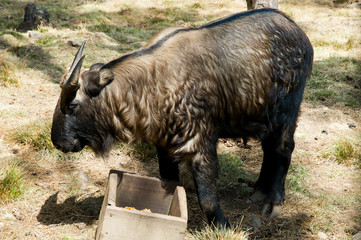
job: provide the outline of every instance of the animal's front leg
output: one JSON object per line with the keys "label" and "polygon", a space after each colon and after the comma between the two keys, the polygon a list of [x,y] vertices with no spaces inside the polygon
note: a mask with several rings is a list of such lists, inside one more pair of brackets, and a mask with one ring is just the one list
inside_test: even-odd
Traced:
{"label": "animal's front leg", "polygon": [[206,153],[202,152],[197,152],[194,156],[192,160],[192,168],[197,190],[198,200],[202,210],[205,214],[207,218],[209,224],[222,228],[229,227],[230,225],[226,218],[224,216],[220,208],[219,198],[217,191],[216,180],[218,173],[218,165],[216,152],[214,146],[214,151]]}
{"label": "animal's front leg", "polygon": [[165,179],[170,180],[179,181],[179,175],[178,162],[177,162],[170,156],[165,148],[158,146],[157,147],[157,153],[159,162],[159,166],[160,176]]}

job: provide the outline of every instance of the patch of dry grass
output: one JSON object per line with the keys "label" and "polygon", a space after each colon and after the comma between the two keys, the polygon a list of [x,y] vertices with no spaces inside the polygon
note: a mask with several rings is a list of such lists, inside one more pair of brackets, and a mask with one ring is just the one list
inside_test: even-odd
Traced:
{"label": "patch of dry grass", "polygon": [[221,230],[219,229],[211,226],[207,226],[204,228],[198,231],[190,231],[186,238],[188,240],[245,240],[249,239],[248,234],[244,231],[240,225],[226,230],[227,229]]}
{"label": "patch of dry grass", "polygon": [[0,86],[8,87],[9,86],[18,86],[19,82],[15,75],[14,77],[15,64],[12,63],[8,61],[3,57],[5,55],[1,54],[0,57]]}

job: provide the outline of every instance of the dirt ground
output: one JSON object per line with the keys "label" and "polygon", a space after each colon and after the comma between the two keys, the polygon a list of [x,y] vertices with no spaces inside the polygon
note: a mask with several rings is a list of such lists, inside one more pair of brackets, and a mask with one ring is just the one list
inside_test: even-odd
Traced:
{"label": "dirt ground", "polygon": [[[21,77],[20,86],[0,87],[0,161],[3,165],[15,159],[21,159],[23,168],[26,190],[25,194],[19,199],[5,203],[0,206],[0,239],[94,239],[96,228],[109,170],[116,169],[158,177],[157,161],[153,158],[138,160],[125,146],[115,147],[108,159],[96,158],[89,150],[74,154],[63,154],[55,150],[51,153],[37,150],[31,146],[17,142],[12,138],[12,134],[25,126],[29,127],[51,121],[53,111],[60,92],[58,84],[48,80],[47,73],[32,68],[19,68],[15,73]],[[250,184],[242,183],[242,179],[234,179],[235,184],[221,188],[220,192],[222,208],[232,225],[240,224],[243,230],[248,231],[251,239],[347,239],[361,230],[361,170],[355,164],[339,164],[326,155],[339,139],[361,135],[361,108],[351,108],[320,102],[303,101],[301,112],[296,133],[296,148],[293,155],[292,163],[305,169],[304,180],[301,184],[302,191],[297,191],[287,188],[286,200],[278,217],[272,220],[260,216],[262,205],[245,203],[252,189]],[[233,141],[219,141],[218,152],[238,155],[244,163],[244,169],[248,176],[259,174],[262,158],[262,153],[259,143],[251,141],[249,149],[240,147]],[[327,14],[335,14],[330,9],[313,17],[315,9],[304,14],[309,18],[302,18],[302,7],[291,7],[284,1],[280,1],[280,8],[291,13],[290,15],[306,29],[323,29],[316,34],[327,34],[340,26],[333,27],[334,23]],[[187,191],[189,217],[188,230],[201,229],[204,225],[204,218],[197,203],[196,194]],[[360,8],[343,8],[338,13],[346,32],[351,32],[361,28]],[[315,61],[321,61],[336,52],[332,49],[325,53],[325,47],[315,47]],[[224,16],[234,11],[230,4],[223,8],[209,7],[208,13]],[[351,56],[360,59],[360,46],[352,52],[338,50],[340,55]],[[255,230],[252,224],[253,215],[261,220],[261,226]],[[191,233],[187,232],[187,238],[192,239]],[[241,191],[233,186],[241,185]],[[207,9],[198,10],[203,14]],[[150,1],[152,6],[157,1]],[[246,7],[242,2],[241,7]]]}

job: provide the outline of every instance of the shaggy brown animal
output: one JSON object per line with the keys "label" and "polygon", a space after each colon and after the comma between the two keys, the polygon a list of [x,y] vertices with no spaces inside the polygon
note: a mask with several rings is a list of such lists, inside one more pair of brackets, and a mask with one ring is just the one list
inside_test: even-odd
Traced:
{"label": "shaggy brown animal", "polygon": [[262,141],[264,156],[261,172],[255,187],[256,191],[250,201],[266,201],[266,207],[273,207],[271,217],[276,215],[284,198],[284,184],[294,146],[293,137],[306,80],[312,70],[313,50],[307,37],[295,23],[279,11],[270,9],[261,9],[233,15],[201,27],[169,30],[158,35],[146,46],[103,65],[97,64],[81,74],[83,44],[74,60],[71,69],[61,82],[62,92],[54,114],[52,133],[52,140],[55,146],[65,152],[81,150],[85,145],[89,145],[97,154],[106,155],[115,139],[130,142],[136,139],[155,143],[158,153],[160,173],[162,178],[178,180],[178,162],[186,162],[190,166],[196,185],[199,202],[210,223],[223,227],[229,225],[220,208],[216,184],[218,169],[216,145],[218,138],[254,138]]}

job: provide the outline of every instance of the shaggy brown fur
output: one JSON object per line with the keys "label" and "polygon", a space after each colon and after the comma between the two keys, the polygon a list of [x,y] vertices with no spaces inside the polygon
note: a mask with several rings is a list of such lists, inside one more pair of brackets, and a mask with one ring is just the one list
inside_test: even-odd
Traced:
{"label": "shaggy brown fur", "polygon": [[[161,177],[177,180],[177,161],[189,161],[197,187],[200,204],[209,221],[221,225],[228,225],[220,209],[215,180],[218,174],[216,146],[217,139],[221,137],[252,137],[262,141],[265,155],[260,177],[256,185],[256,190],[263,193],[265,200],[273,204],[281,204],[284,197],[284,182],[294,145],[293,136],[306,79],[312,68],[313,51],[308,39],[301,29],[287,17],[276,10],[262,9],[234,15],[198,28],[177,29],[167,30],[154,37],[144,48],[125,55],[106,64],[83,73],[80,78],[71,77],[63,85],[62,97],[69,100],[60,101],[54,115],[52,138],[55,145],[64,151],[80,150],[85,145],[89,145],[97,152],[103,154],[107,152],[114,139],[130,142],[135,139],[152,142],[157,146]],[[80,60],[75,62],[74,72],[79,71]],[[77,86],[69,90],[63,86]]]}

